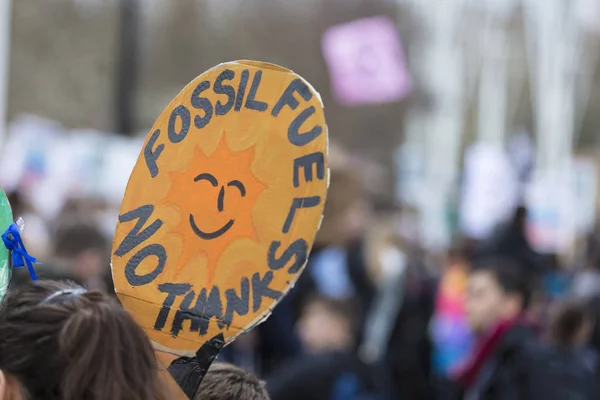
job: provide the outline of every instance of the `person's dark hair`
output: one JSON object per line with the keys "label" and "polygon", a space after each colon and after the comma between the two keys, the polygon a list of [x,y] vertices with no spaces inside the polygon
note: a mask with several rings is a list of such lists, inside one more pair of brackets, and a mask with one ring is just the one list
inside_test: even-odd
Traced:
{"label": "person's dark hair", "polygon": [[12,213],[15,220],[22,216],[28,210],[29,206],[26,200],[23,195],[20,191],[16,190],[6,194],[10,205],[12,209]]}
{"label": "person's dark hair", "polygon": [[66,258],[74,257],[87,250],[108,251],[109,242],[100,230],[94,226],[90,224],[79,222],[66,224],[58,228],[55,234],[52,243],[52,252],[55,257]]}
{"label": "person's dark hair", "polygon": [[535,280],[533,274],[517,261],[508,257],[493,256],[478,260],[474,263],[472,272],[485,271],[493,275],[498,284],[505,293],[519,295],[521,299],[521,309],[524,310],[529,307],[533,293]]}
{"label": "person's dark hair", "polygon": [[16,290],[9,290],[0,307],[0,370],[19,381],[28,400],[167,400],[153,349],[146,335],[123,308],[106,295],[98,291],[86,292],[76,284],[47,281],[37,281]]}
{"label": "person's dark hair", "polygon": [[600,353],[600,296],[596,296],[588,301],[588,309],[592,318],[592,327],[588,345],[597,352]]}
{"label": "person's dark hair", "polygon": [[599,238],[597,234],[590,234],[586,239],[586,246],[585,263],[589,266],[599,271],[600,267],[600,243]]}
{"label": "person's dark hair", "polygon": [[511,234],[515,235],[525,235],[526,226],[527,222],[528,215],[528,211],[526,207],[522,205],[518,205],[515,209],[512,215],[508,221],[508,230]]}
{"label": "person's dark hair", "polygon": [[204,377],[198,390],[195,396],[195,400],[269,400],[269,396],[266,389],[264,382],[260,381],[256,376],[242,369],[231,364],[223,363],[215,363],[210,368]]}
{"label": "person's dark hair", "polygon": [[587,304],[577,301],[571,301],[558,305],[553,316],[550,321],[549,328],[549,339],[554,343],[559,346],[567,348],[574,346],[577,341],[577,337],[585,327],[587,323],[592,330],[593,315]]}
{"label": "person's dark hair", "polygon": [[469,261],[473,259],[473,255],[475,250],[476,244],[475,240],[464,237],[458,237],[453,240],[448,250],[447,254],[448,258],[455,260],[462,260]]}

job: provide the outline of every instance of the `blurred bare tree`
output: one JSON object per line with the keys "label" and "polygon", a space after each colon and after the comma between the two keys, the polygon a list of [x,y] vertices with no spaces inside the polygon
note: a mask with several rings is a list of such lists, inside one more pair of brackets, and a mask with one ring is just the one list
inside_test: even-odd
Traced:
{"label": "blurred bare tree", "polygon": [[90,127],[108,130],[112,128],[112,104],[114,100],[116,41],[118,22],[117,0],[106,0],[99,3],[94,1],[84,7],[79,1],[66,0],[18,0],[13,5],[12,45],[10,65],[9,119],[18,113],[29,112],[55,119],[71,127]]}

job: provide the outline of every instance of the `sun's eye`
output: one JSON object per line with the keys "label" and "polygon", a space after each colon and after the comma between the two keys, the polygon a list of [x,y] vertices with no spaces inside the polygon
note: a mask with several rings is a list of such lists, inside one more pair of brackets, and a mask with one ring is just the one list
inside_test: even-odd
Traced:
{"label": "sun's eye", "polygon": [[238,180],[232,180],[234,181],[230,181],[227,185],[229,187],[235,187],[239,190],[242,197],[245,197],[246,193],[246,191],[245,187],[242,182],[241,182]]}
{"label": "sun's eye", "polygon": [[203,180],[210,182],[213,187],[217,187],[218,185],[218,181],[212,174],[208,173],[203,173],[201,174],[200,174],[194,178],[194,182],[197,182]]}

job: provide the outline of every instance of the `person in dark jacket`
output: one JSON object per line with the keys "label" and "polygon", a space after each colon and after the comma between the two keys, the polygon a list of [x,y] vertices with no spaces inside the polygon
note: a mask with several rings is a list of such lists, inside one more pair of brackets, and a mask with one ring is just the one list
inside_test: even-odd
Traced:
{"label": "person in dark jacket", "polygon": [[569,301],[557,305],[551,316],[548,336],[551,344],[555,363],[560,366],[562,388],[565,394],[564,399],[600,400],[600,386],[597,379],[597,369],[598,363],[596,351],[588,345],[592,331],[594,319],[592,309],[585,303],[578,301]]}
{"label": "person in dark jacket", "polygon": [[352,302],[346,302],[317,296],[312,298],[306,303],[297,326],[298,333],[302,340],[306,353],[280,366],[267,380],[267,388],[272,400],[381,400],[381,385],[377,378],[374,368],[362,362],[353,350],[354,346],[353,328],[355,307]]}
{"label": "person in dark jacket", "polygon": [[478,337],[478,343],[471,358],[455,375],[460,387],[456,397],[468,400],[541,400],[562,399],[555,377],[558,372],[556,365],[552,360],[550,351],[541,344],[534,330],[525,317],[525,311],[531,298],[532,290],[531,280],[526,270],[512,259],[496,257],[480,260],[470,272],[466,298],[466,311],[469,322]]}

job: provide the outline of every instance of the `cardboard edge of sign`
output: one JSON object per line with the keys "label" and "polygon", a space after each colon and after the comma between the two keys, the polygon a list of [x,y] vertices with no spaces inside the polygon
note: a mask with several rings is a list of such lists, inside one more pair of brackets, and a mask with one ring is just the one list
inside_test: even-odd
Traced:
{"label": "cardboard edge of sign", "polygon": [[[227,339],[225,346],[229,345],[241,335],[250,331],[268,319],[272,313],[274,309],[282,300],[295,286],[301,275],[304,271],[314,244],[314,242],[323,222],[323,213],[320,218],[319,223],[310,243],[310,248],[307,256],[307,260],[291,282],[280,298],[267,309],[234,335]],[[267,69],[286,74],[291,74],[300,79],[307,85],[318,100],[323,110],[325,109],[324,103],[320,94],[314,87],[314,86],[303,77],[291,70],[281,66],[272,63],[242,59],[243,60],[239,60],[221,63],[205,71],[190,81],[190,83],[200,76],[227,65],[243,65],[255,68]],[[155,351],[179,357],[180,356],[191,357],[195,355],[196,350],[178,350],[169,348],[160,344],[155,341],[150,339]],[[326,167],[326,189],[324,195],[323,207],[326,206],[328,190],[330,186],[330,169],[328,165]],[[325,140],[326,142],[324,151],[327,159],[329,154],[329,130],[325,119],[324,130]],[[114,283],[114,269],[111,261],[111,276]],[[125,192],[126,193],[132,180],[130,174]],[[115,286],[115,294],[120,294],[124,296],[131,297],[127,294],[118,292]],[[174,97],[180,96],[189,83]],[[152,130],[145,136],[147,138]]]}

